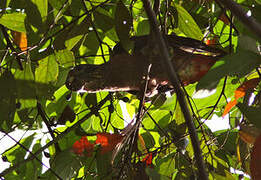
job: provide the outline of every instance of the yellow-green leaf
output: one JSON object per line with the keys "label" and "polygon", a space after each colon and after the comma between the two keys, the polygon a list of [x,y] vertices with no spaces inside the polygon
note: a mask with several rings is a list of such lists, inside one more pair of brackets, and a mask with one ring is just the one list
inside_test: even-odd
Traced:
{"label": "yellow-green leaf", "polygon": [[187,36],[195,39],[200,40],[203,38],[203,35],[199,27],[196,22],[195,22],[193,18],[182,6],[175,4],[176,9],[178,12],[178,28]]}
{"label": "yellow-green leaf", "polygon": [[0,16],[0,24],[1,24],[10,29],[15,31],[22,32],[26,32],[25,26],[24,22],[26,15],[22,13],[13,13],[11,14],[4,14]]}
{"label": "yellow-green leaf", "polygon": [[35,81],[39,83],[49,84],[52,83],[56,82],[58,75],[58,63],[57,63],[54,55],[51,55],[39,61],[39,65],[36,69],[35,74]]}

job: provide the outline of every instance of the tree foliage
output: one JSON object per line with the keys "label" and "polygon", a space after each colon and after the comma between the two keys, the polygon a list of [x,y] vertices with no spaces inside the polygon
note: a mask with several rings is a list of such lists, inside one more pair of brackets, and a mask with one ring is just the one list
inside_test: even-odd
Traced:
{"label": "tree foliage", "polygon": [[[65,85],[67,75],[71,68],[80,64],[101,64],[109,61],[113,47],[119,42],[126,51],[131,52],[135,46],[129,37],[150,34],[150,24],[141,0],[58,0],[0,0],[0,131],[6,136],[11,137],[10,133],[20,129],[35,132],[21,138],[16,144],[1,154],[3,161],[9,162],[11,166],[0,174],[6,179],[155,179],[195,179],[199,176],[191,141],[184,118],[175,93],[169,95],[159,94],[142,102],[140,97],[126,92],[103,92],[91,93],[71,92]],[[184,89],[197,132],[204,162],[209,179],[238,179],[239,175],[230,170],[234,168],[250,175],[250,159],[251,145],[260,132],[260,88],[258,84],[260,76],[260,49],[258,37],[254,34],[218,1],[204,0],[179,1],[155,0],[153,3],[161,31],[166,34],[173,34],[204,41],[211,46],[219,47],[230,54],[218,60],[208,73],[197,83],[188,85]],[[204,123],[226,114],[231,128],[214,132]],[[240,0],[240,5],[260,22],[261,0],[250,1]],[[214,93],[199,98],[194,95],[204,89],[213,90]],[[51,164],[47,171],[42,171],[46,165],[43,161],[44,157]],[[251,172],[258,175],[257,164],[251,166]],[[141,125],[131,123],[130,118],[141,120]],[[232,105],[226,106],[231,99],[236,102]],[[258,158],[256,151],[251,159]],[[221,119],[215,123],[223,123]],[[251,84],[251,80],[256,82]]]}

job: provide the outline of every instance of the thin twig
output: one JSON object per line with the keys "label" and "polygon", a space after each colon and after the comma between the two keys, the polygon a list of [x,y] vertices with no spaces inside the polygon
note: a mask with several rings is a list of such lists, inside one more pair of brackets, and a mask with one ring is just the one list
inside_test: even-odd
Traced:
{"label": "thin twig", "polygon": [[158,28],[158,25],[157,20],[155,14],[152,9],[151,6],[150,2],[147,0],[142,0],[144,8],[150,21],[152,32],[154,32],[155,37],[156,41],[157,39],[158,47],[162,56],[162,63],[164,66],[167,72],[169,78],[174,88],[182,111],[184,115],[191,139],[197,165],[199,172],[200,179],[205,180],[209,179],[208,178],[205,168],[204,162],[202,157],[202,153],[200,147],[199,141],[196,132],[192,117],[191,116],[189,109],[187,105],[184,93],[181,88],[180,85],[179,79],[176,72],[175,71],[171,62],[167,48],[163,38]]}

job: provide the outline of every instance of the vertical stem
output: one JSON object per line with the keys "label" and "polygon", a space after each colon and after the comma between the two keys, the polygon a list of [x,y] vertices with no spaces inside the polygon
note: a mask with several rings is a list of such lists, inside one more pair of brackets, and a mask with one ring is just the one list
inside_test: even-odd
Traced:
{"label": "vertical stem", "polygon": [[157,41],[158,47],[162,56],[162,63],[166,69],[170,81],[174,87],[174,89],[177,95],[177,98],[180,104],[181,109],[184,115],[191,139],[195,157],[197,165],[199,171],[199,175],[201,180],[207,180],[208,176],[206,172],[201,150],[195,127],[188,107],[187,104],[184,93],[181,88],[179,80],[177,74],[174,69],[165,43],[161,34],[159,30],[157,20],[155,14],[152,9],[149,0],[141,0],[143,1],[143,5],[149,19],[152,31],[153,32],[155,36],[155,40]]}

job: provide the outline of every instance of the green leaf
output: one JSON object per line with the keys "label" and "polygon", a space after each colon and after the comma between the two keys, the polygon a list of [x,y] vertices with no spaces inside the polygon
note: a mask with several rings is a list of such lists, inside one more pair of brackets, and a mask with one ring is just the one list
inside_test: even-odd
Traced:
{"label": "green leaf", "polygon": [[155,142],[154,138],[149,131],[145,131],[147,132],[141,134],[141,135],[143,138],[145,142],[146,148],[149,149],[154,147],[155,146]]}
{"label": "green leaf", "polygon": [[171,176],[173,173],[175,169],[175,158],[176,152],[172,153],[171,153],[167,155],[166,156],[159,159],[156,164],[156,169],[159,174],[167,176],[167,177],[171,177]]}
{"label": "green leaf", "polygon": [[6,70],[3,73],[0,77],[0,85],[1,83],[0,90],[0,124],[1,126],[0,127],[4,129],[9,131],[13,124],[14,116],[16,108],[16,100],[15,102],[16,96],[16,87],[15,80],[11,72]]}
{"label": "green leaf", "polygon": [[31,24],[32,25],[37,28],[39,32],[43,32],[44,28],[44,26],[43,24],[47,18],[48,2],[47,0],[26,0],[25,2],[26,4],[25,11],[27,15],[27,23]]}
{"label": "green leaf", "polygon": [[[30,163],[26,163],[25,179],[36,179],[40,176],[42,172],[42,168],[43,166],[40,162],[35,159],[34,160],[29,162]],[[41,148],[40,139],[39,141],[38,139],[36,144],[34,144],[32,151],[34,153],[39,149]],[[41,152],[38,156],[37,154],[37,157],[40,161],[42,158],[42,154]]]}
{"label": "green leaf", "polygon": [[15,73],[15,75],[17,86],[17,97],[19,101],[22,105],[19,109],[34,107],[36,106],[36,92],[34,84],[34,77],[31,68],[31,64],[30,62],[26,62],[23,67],[25,68],[22,70],[17,69]]}
{"label": "green leaf", "polygon": [[[158,110],[149,111],[150,114],[153,118],[160,126],[162,128],[168,125],[168,124],[171,120],[171,118],[170,114],[168,110],[164,110],[156,109]],[[144,120],[143,118],[143,123],[142,123],[146,129],[157,129],[157,128],[155,124],[151,119],[149,116],[145,116]]]}
{"label": "green leaf", "polygon": [[60,1],[54,0],[48,0],[48,3],[50,3],[52,7],[56,9],[57,10],[61,9],[65,3],[67,1],[65,0],[58,0]]}
{"label": "green leaf", "polygon": [[123,113],[120,105],[117,101],[115,102],[114,103],[115,110],[111,115],[111,121],[110,125],[111,124],[115,127],[120,129],[124,128],[124,122],[121,117],[123,117]]}
{"label": "green leaf", "polygon": [[260,116],[261,112],[261,108],[259,107],[247,106],[246,104],[238,103],[237,105],[240,110],[247,119],[257,127],[260,129],[261,129],[261,120]]}
{"label": "green leaf", "polygon": [[211,89],[215,88],[218,83],[220,79],[228,75],[231,76],[237,75],[238,77],[242,77],[250,72],[259,65],[261,64],[260,57],[259,55],[251,51],[246,50],[242,50],[238,52],[238,53],[225,56],[220,60],[216,62],[216,63],[209,71],[199,82],[197,85],[197,90],[202,89]]}
{"label": "green leaf", "polygon": [[56,82],[58,75],[58,63],[57,63],[54,55],[51,55],[39,61],[39,66],[36,68],[35,73],[35,81],[41,83],[48,84]]}
{"label": "green leaf", "polygon": [[[56,23],[61,19],[63,19],[61,18],[65,16],[63,16],[66,11],[69,12],[67,11],[69,6],[70,6],[71,0],[58,0],[60,1],[54,0],[48,0],[50,10],[52,6],[53,9],[52,9],[54,20],[55,24]],[[50,17],[48,14],[48,18]]]}
{"label": "green leaf", "polygon": [[214,179],[225,180],[232,180],[236,179],[232,176],[231,172],[230,172],[226,170],[224,172],[225,174],[223,176],[218,174],[219,173],[212,172],[213,177]]}
{"label": "green leaf", "polygon": [[174,117],[176,121],[177,125],[179,125],[185,123],[185,119],[183,113],[179,104],[179,102],[177,102],[174,114]]}
{"label": "green leaf", "polygon": [[[93,16],[94,14],[94,21],[98,28],[102,29],[105,33],[106,32],[111,29],[114,25],[114,21],[113,20],[109,15],[105,15],[105,14],[98,11],[94,11]],[[100,10],[99,8],[98,10]]]}
{"label": "green leaf", "polygon": [[121,44],[124,49],[128,52],[133,48],[133,43],[129,38],[130,28],[131,30],[132,24],[132,18],[127,8],[123,3],[121,0],[117,3],[115,14],[115,26],[116,32],[119,38]]}
{"label": "green leaf", "polygon": [[32,3],[35,4],[41,16],[42,20],[43,20],[47,18],[48,8],[48,0],[31,0]]}
{"label": "green leaf", "polygon": [[65,47],[69,50],[71,50],[83,37],[83,35],[79,35],[75,36],[65,41]]}
{"label": "green leaf", "polygon": [[87,107],[91,108],[95,106],[96,104],[97,106],[97,101],[96,94],[87,94],[85,97],[85,103],[87,106]]}
{"label": "green leaf", "polygon": [[238,51],[244,50],[248,50],[258,54],[259,52],[256,39],[254,39],[248,36],[246,36],[242,35],[238,37]]}
{"label": "green leaf", "polygon": [[222,131],[217,131],[213,134],[217,137],[218,143],[223,145],[223,149],[225,150],[228,155],[232,155],[236,154],[236,143],[234,142],[237,142],[238,134],[237,130],[234,130],[232,131],[228,134],[226,130],[220,130]]}
{"label": "green leaf", "polygon": [[79,0],[72,0],[70,5],[69,8],[70,6],[70,11],[73,16],[78,16],[85,10],[83,5],[83,1]]}
{"label": "green leaf", "polygon": [[4,14],[0,16],[0,24],[1,24],[10,29],[15,31],[22,32],[26,32],[24,21],[26,16],[24,13],[14,13],[10,14]]}
{"label": "green leaf", "polygon": [[58,118],[62,113],[65,107],[69,104],[71,104],[73,108],[75,104],[76,94],[72,94],[71,100],[69,102],[66,97],[67,96],[68,96],[70,92],[68,92],[68,89],[64,86],[63,86],[57,90],[54,94],[53,96],[54,98],[53,100],[49,101],[46,102],[47,112],[50,116],[54,116]]}
{"label": "green leaf", "polygon": [[[66,48],[69,50],[70,50],[76,46],[84,36],[84,34],[87,34],[88,37],[89,33],[90,21],[89,17],[85,17],[80,18],[72,27],[59,33],[55,39],[53,43],[56,50],[61,50]],[[97,41],[96,34],[95,36],[95,37]],[[92,45],[94,44],[89,44]]]}
{"label": "green leaf", "polygon": [[96,156],[96,160],[97,166],[98,174],[100,177],[104,177],[101,179],[108,180],[112,179],[113,178],[109,175],[112,175],[111,157],[111,156],[110,152],[109,154],[102,155],[98,155]]}
{"label": "green leaf", "polygon": [[137,36],[148,35],[150,32],[150,25],[148,20],[142,20],[144,21],[140,21],[137,26]]}
{"label": "green leaf", "polygon": [[54,84],[57,82],[58,72],[58,63],[56,62],[55,55],[53,54],[39,61],[39,66],[36,68],[35,73],[35,79],[37,96],[40,97],[46,97],[50,100],[54,92],[55,88]]}
{"label": "green leaf", "polygon": [[56,58],[60,66],[64,67],[65,68],[71,67],[75,65],[75,58],[72,51],[70,51],[66,49],[62,50],[60,50],[56,52],[55,53]]}
{"label": "green leaf", "polygon": [[177,4],[175,4],[175,7],[178,12],[178,26],[181,31],[187,36],[198,40],[202,40],[203,36],[203,35],[200,29],[190,14],[181,6]]}
{"label": "green leaf", "polygon": [[60,152],[56,155],[54,160],[52,164],[51,163],[51,168],[59,175],[61,179],[65,180],[69,180],[73,178],[75,176],[75,172],[76,172],[80,169],[81,165],[79,161],[75,156],[73,153],[68,150],[66,150],[61,152]]}
{"label": "green leaf", "polygon": [[160,174],[159,175],[157,171],[151,168],[146,168],[145,170],[147,174],[151,179],[152,180],[169,180],[170,178]]}
{"label": "green leaf", "polygon": [[95,32],[91,31],[93,32],[88,33],[85,37],[85,40],[83,44],[87,49],[86,51],[91,54],[94,54],[92,53],[96,54],[99,48],[99,41],[97,39]]}

